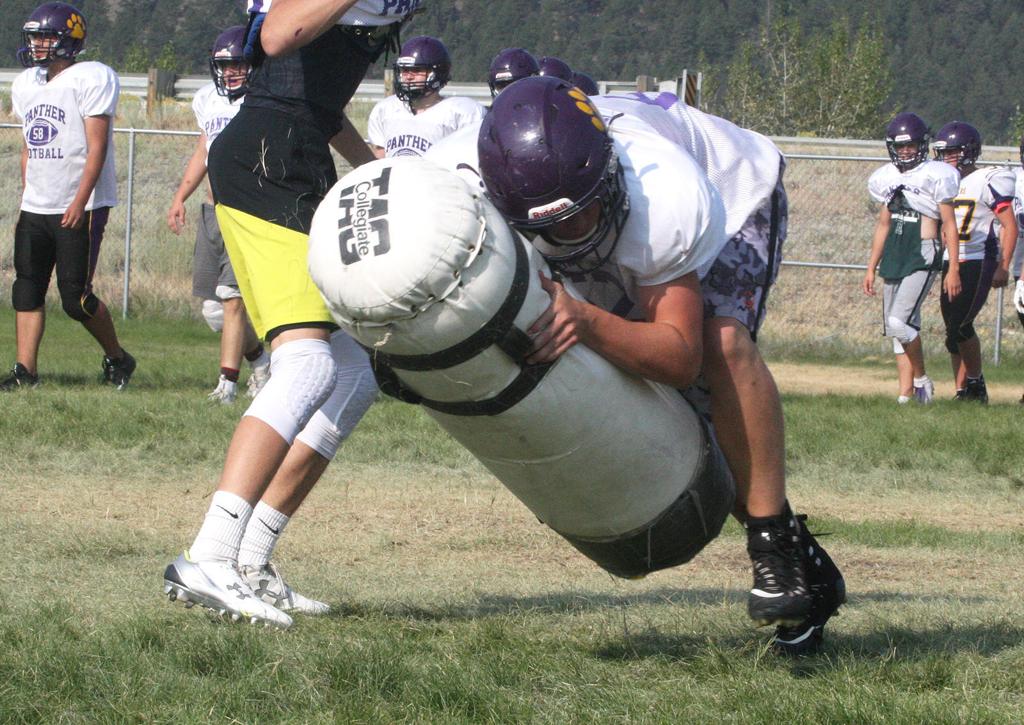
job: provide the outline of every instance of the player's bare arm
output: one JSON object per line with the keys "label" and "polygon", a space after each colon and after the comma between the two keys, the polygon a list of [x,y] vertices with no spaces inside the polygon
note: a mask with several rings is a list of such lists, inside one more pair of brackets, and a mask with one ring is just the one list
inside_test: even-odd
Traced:
{"label": "player's bare arm", "polygon": [[309,43],[337,23],[341,16],[356,4],[357,0],[324,0],[320,2],[311,2],[307,0],[276,0],[272,5],[262,26],[260,41],[264,51],[270,56],[280,56],[294,51]]}
{"label": "player's bare arm", "polygon": [[84,219],[86,205],[100,176],[106,156],[111,117],[106,115],[85,117],[84,124],[87,146],[86,162],[76,195],[61,219],[61,227],[76,229],[81,225]]}
{"label": "player's bare arm", "polygon": [[955,215],[952,203],[939,203],[941,226],[941,235],[948,257],[948,267],[943,283],[947,296],[951,300],[956,298],[960,293],[962,289],[959,273],[959,240]]}
{"label": "player's bare arm", "polygon": [[346,115],[342,113],[342,126],[340,131],[329,140],[330,145],[354,168],[379,158],[358,132]]}
{"label": "player's bare arm", "polygon": [[998,267],[993,275],[992,288],[998,288],[1005,287],[1010,277],[1009,268],[1016,245],[1018,230],[1016,219],[1010,204],[1006,204],[999,210],[995,214],[1001,225],[1000,235],[1001,259]]}
{"label": "player's bare arm", "polygon": [[585,344],[619,367],[641,377],[683,388],[689,386],[699,374],[702,360],[702,332],[703,304],[699,280],[695,272],[666,283],[638,288],[638,302],[648,321],[629,321],[569,295],[561,284],[541,275],[542,285],[551,297],[552,303],[527,332],[534,337],[535,351],[527,361],[533,363],[551,362],[577,343]]}
{"label": "player's bare arm", "polygon": [[167,217],[167,223],[170,229],[176,234],[180,234],[185,225],[186,212],[184,204],[206,176],[206,133],[200,133],[195,149],[188,162],[182,179],[172,201]]}
{"label": "player's bare arm", "polygon": [[890,228],[891,220],[891,213],[886,205],[882,205],[880,209],[873,235],[869,259],[862,285],[863,292],[871,297],[876,295],[874,283],[877,268],[882,256],[886,239]]}

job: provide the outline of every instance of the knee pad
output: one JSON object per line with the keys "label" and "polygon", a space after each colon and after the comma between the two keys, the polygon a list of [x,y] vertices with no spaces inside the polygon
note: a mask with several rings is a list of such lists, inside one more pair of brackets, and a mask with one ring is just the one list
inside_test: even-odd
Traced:
{"label": "knee pad", "polygon": [[337,331],[331,335],[331,351],[337,366],[337,373],[334,388],[331,394],[296,438],[329,460],[333,458],[341,444],[348,436],[376,398],[378,390],[367,353],[344,332]]}
{"label": "knee pad", "polygon": [[15,311],[25,312],[35,310],[41,307],[45,304],[45,297],[46,289],[42,288],[32,280],[24,278],[17,278],[14,282],[12,288],[12,305]]}
{"label": "knee pad", "polygon": [[903,344],[908,344],[918,337],[919,331],[899,318],[890,316],[887,321],[887,327],[889,336]]}
{"label": "knee pad", "polygon": [[213,332],[219,333],[223,330],[224,316],[223,304],[218,300],[204,299],[202,303],[202,314],[205,321]]}
{"label": "knee pad", "polygon": [[977,335],[973,326],[973,321],[970,324],[964,325],[948,331],[945,342],[947,351],[953,354],[959,354],[959,345],[962,343],[972,339]]}
{"label": "knee pad", "polygon": [[79,322],[84,322],[93,317],[98,309],[99,301],[91,291],[87,292],[79,288],[69,290],[61,288],[60,294],[63,310],[70,318]]}
{"label": "knee pad", "polygon": [[331,394],[337,377],[337,368],[327,341],[312,339],[300,339],[281,344],[271,355],[271,378],[256,397],[244,415],[256,418],[271,426],[289,445]]}
{"label": "knee pad", "polygon": [[893,352],[897,355],[906,353],[900,340],[895,337],[892,337]]}

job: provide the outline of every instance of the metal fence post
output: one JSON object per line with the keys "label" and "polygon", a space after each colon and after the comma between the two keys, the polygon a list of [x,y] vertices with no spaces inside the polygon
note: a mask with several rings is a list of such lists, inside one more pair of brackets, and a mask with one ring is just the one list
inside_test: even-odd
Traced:
{"label": "metal fence post", "polygon": [[996,298],[995,335],[993,359],[994,365],[998,366],[1000,362],[1003,314],[1004,296],[1005,288],[998,288]]}
{"label": "metal fence post", "polygon": [[127,192],[124,259],[124,280],[122,306],[122,319],[128,319],[129,301],[131,266],[131,247],[132,225],[134,168],[134,159],[136,136],[134,127],[128,130],[129,138],[128,164],[127,175]]}

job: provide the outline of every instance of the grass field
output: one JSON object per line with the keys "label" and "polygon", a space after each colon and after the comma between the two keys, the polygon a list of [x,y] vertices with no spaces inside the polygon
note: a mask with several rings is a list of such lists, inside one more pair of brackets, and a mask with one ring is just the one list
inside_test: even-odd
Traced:
{"label": "grass field", "polygon": [[[1021,723],[1024,710],[1024,603],[1021,573],[1024,530],[1020,405],[896,407],[887,387],[852,386],[859,395],[812,395],[800,374],[785,398],[791,496],[847,575],[849,602],[829,627],[821,656],[792,661],[767,652],[768,631],[751,627],[744,608],[749,575],[741,531],[733,524],[690,565],[631,583],[610,578],[554,535],[417,409],[385,400],[373,408],[283,538],[278,560],[297,588],[332,602],[337,613],[278,633],[223,623],[167,602],[161,595],[161,569],[194,535],[214,486],[226,441],[244,406],[216,407],[204,400],[216,377],[216,338],[197,322],[132,319],[118,328],[140,365],[131,387],[119,395],[97,384],[100,354],[80,328],[54,314],[44,341],[41,389],[0,397],[0,722],[717,723]],[[0,311],[0,364],[13,356],[12,314],[6,305]],[[986,372],[995,385],[1019,392],[1024,370],[1005,366]],[[844,376],[888,379],[889,368],[861,363],[844,369]]]}

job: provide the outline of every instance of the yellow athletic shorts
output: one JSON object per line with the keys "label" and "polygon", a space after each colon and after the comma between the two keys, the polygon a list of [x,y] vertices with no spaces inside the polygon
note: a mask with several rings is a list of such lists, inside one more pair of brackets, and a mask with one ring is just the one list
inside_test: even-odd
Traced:
{"label": "yellow athletic shorts", "polygon": [[216,215],[248,314],[258,336],[263,340],[270,331],[283,326],[296,327],[308,322],[313,327],[333,327],[333,320],[318,290],[310,278],[307,265],[308,235],[275,224],[222,204],[216,204]]}

